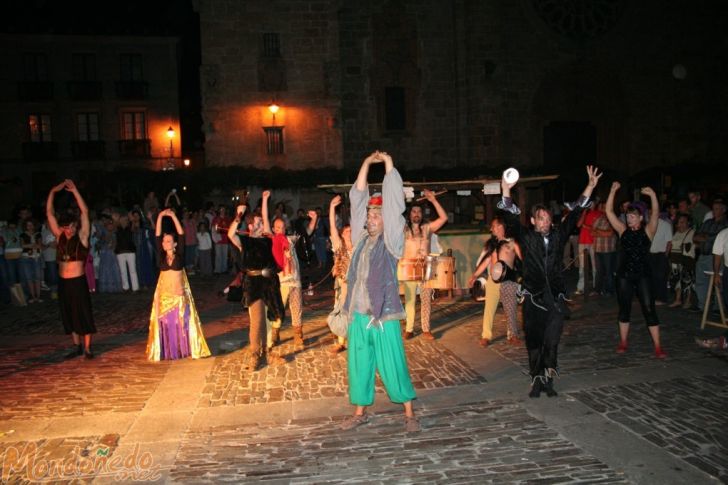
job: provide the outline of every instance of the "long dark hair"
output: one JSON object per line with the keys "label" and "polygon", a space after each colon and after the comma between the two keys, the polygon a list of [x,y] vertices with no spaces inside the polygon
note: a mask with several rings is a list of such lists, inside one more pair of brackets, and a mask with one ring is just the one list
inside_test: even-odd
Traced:
{"label": "long dark hair", "polygon": [[421,226],[427,222],[424,216],[425,214],[423,205],[419,203],[412,203],[407,210],[407,219],[406,217],[407,230],[412,234],[412,228],[411,213],[412,209],[416,208],[420,208],[422,212],[422,220],[420,224]]}

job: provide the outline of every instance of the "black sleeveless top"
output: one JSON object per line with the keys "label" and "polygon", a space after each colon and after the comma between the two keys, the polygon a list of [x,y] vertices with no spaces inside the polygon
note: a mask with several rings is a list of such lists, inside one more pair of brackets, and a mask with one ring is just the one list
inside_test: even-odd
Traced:
{"label": "black sleeveless top", "polygon": [[257,237],[255,238],[243,235],[239,237],[243,249],[241,253],[239,262],[241,270],[261,270],[267,268],[274,270],[277,273],[280,269],[274,259],[272,249],[272,239],[268,237]]}
{"label": "black sleeveless top", "polygon": [[651,242],[644,228],[637,230],[632,230],[627,228],[620,238],[619,260],[617,270],[617,276],[635,277],[648,276],[650,273],[648,262],[647,263]]}
{"label": "black sleeveless top", "polygon": [[83,245],[80,240],[78,233],[71,237],[71,239],[67,239],[65,233],[62,233],[58,239],[56,251],[56,258],[57,262],[86,261],[89,252],[89,248]]}

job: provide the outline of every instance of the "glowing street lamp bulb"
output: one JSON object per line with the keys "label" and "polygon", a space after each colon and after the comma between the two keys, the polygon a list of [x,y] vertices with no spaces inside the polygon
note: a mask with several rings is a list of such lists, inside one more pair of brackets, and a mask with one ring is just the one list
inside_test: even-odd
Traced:
{"label": "glowing street lamp bulb", "polygon": [[185,159],[184,161],[184,165],[187,166],[191,165],[190,164],[190,159]]}
{"label": "glowing street lamp bulb", "polygon": [[187,189],[187,187],[185,186],[183,186],[183,191],[186,191]]}
{"label": "glowing street lamp bulb", "polygon": [[278,111],[279,110],[279,106],[274,103],[272,103],[268,108],[271,113],[275,115]]}
{"label": "glowing street lamp bulb", "polygon": [[170,139],[174,137],[175,135],[175,130],[170,126],[167,131],[167,135]]}

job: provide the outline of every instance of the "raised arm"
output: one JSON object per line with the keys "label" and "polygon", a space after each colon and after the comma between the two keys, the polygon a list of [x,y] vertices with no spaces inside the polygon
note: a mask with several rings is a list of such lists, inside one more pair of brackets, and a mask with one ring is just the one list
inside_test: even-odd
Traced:
{"label": "raised arm", "polygon": [[67,186],[65,181],[51,188],[46,203],[46,215],[48,222],[48,226],[53,235],[58,238],[62,232],[58,224],[55,214],[54,206],[54,202],[55,194],[62,190]]}
{"label": "raised arm", "polygon": [[369,166],[373,163],[382,162],[378,160],[379,152],[375,151],[364,159],[356,181],[352,186],[349,193],[350,209],[350,221],[352,232],[352,241],[355,245],[362,236],[367,216],[367,204],[369,199],[369,195],[367,177],[368,179]]}
{"label": "raised arm", "polygon": [[591,196],[594,189],[597,185],[599,180],[604,173],[598,173],[598,167],[589,165],[586,168],[588,175],[588,182],[582,194],[583,198],[588,200]]}
{"label": "raised arm", "polygon": [[170,205],[170,200],[173,196],[176,198],[177,202],[178,205],[182,205],[181,204],[180,200],[176,192],[176,189],[172,189],[167,195],[165,198],[164,207],[169,209]]}
{"label": "raised arm", "polygon": [[621,236],[626,229],[626,225],[617,217],[614,211],[614,201],[616,192],[620,189],[620,183],[615,181],[612,184],[606,203],[606,215],[609,222],[613,229]]}
{"label": "raised arm", "polygon": [[390,253],[397,258],[401,258],[404,250],[404,230],[406,223],[402,213],[406,210],[403,186],[403,182],[399,173],[394,167],[393,161],[392,157],[385,152],[379,152],[379,158],[385,165],[385,175],[382,184],[382,206],[383,234],[385,245]]}
{"label": "raised arm", "polygon": [[268,189],[262,192],[262,204],[261,208],[263,227],[263,233],[267,235],[272,234],[269,217],[268,205],[268,201],[270,197],[271,193]]}
{"label": "raised arm", "polygon": [[511,190],[516,184],[516,182],[508,183],[502,177],[501,184],[501,199],[497,204],[497,208],[503,211],[508,235],[517,239],[519,239],[522,235],[523,227],[520,222],[518,217],[521,213],[520,208],[512,201]]}
{"label": "raised arm", "polygon": [[646,195],[650,198],[651,202],[651,206],[650,217],[648,222],[646,226],[646,232],[649,238],[652,240],[657,230],[659,215],[659,203],[656,194],[652,188],[648,187],[644,187],[640,190],[641,194]]}
{"label": "raised arm", "polygon": [[448,219],[447,214],[442,206],[437,199],[432,191],[428,190],[424,190],[424,195],[429,202],[433,205],[438,215],[437,219],[429,223],[430,232],[436,232],[446,223]]}
{"label": "raised arm", "polygon": [[[158,237],[162,235],[162,226],[163,228],[162,220],[165,215],[166,211],[167,210],[163,210],[158,213],[155,225],[155,236]],[[151,211],[150,214],[151,216]]]}
{"label": "raised arm", "polygon": [[570,210],[569,214],[559,227],[559,231],[562,237],[561,240],[566,242],[567,235],[572,233],[576,227],[582,215],[583,210],[589,206],[589,200],[602,175],[595,166],[587,165],[586,169],[588,176],[588,181],[586,186],[580,197],[575,202],[565,204]]}
{"label": "raised arm", "polygon": [[66,190],[72,193],[79,208],[80,212],[80,218],[79,239],[88,246],[90,231],[90,224],[88,208],[85,202],[73,181],[68,178],[65,182]]}
{"label": "raised arm", "polygon": [[236,211],[236,216],[232,221],[228,230],[227,234],[230,241],[239,251],[243,250],[241,242],[237,232],[238,227],[242,219],[247,207],[241,204],[237,206]]}
{"label": "raised arm", "polygon": [[184,235],[184,229],[179,220],[174,210],[172,209],[166,209],[165,211],[167,214],[172,220],[175,226],[176,231],[179,236]]}
{"label": "raised arm", "polygon": [[342,195],[336,195],[330,202],[329,211],[330,235],[330,239],[332,243],[332,246],[335,251],[342,247],[343,243],[336,227],[336,207],[342,203]]}
{"label": "raised arm", "polygon": [[364,160],[357,177],[355,184],[356,189],[360,191],[368,190],[368,178],[369,166],[373,163],[377,163],[382,161],[380,157],[380,151],[375,151],[367,157]]}

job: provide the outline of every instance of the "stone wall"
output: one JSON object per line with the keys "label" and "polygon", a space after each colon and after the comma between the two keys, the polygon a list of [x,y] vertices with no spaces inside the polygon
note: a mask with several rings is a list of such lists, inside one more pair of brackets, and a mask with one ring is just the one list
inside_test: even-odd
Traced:
{"label": "stone wall", "polygon": [[[206,135],[206,160],[209,165],[241,165],[262,168],[273,166],[294,170],[316,167],[341,165],[341,147],[338,43],[337,2],[328,0],[295,1],[262,1],[214,0],[198,2],[197,7],[200,15],[202,52],[201,81],[204,128]],[[264,130],[265,126],[284,126],[284,153],[280,155],[267,155]],[[264,55],[264,34],[279,34],[280,57]],[[274,100],[281,107],[274,120],[267,106]]]}
{"label": "stone wall", "polygon": [[[291,169],[333,165],[354,172],[364,155],[377,148],[389,151],[403,170],[425,167],[473,167],[473,176],[496,173],[500,167],[515,164],[535,172],[580,173],[582,164],[594,162],[626,174],[687,162],[715,162],[725,159],[728,147],[722,132],[726,126],[728,95],[725,88],[728,44],[720,23],[722,4],[692,10],[684,2],[607,0],[580,3],[584,8],[577,16],[557,0],[516,0],[509,2],[473,0],[372,0],[367,2],[327,1],[252,1],[217,0],[198,2],[202,25],[203,105],[207,134],[207,159],[213,164],[278,165]],[[259,91],[259,39],[263,32],[279,32],[287,89],[276,93]],[[277,121],[285,125],[286,155],[266,157],[261,130],[271,117],[265,108],[273,93],[283,106]],[[405,95],[404,128],[391,130],[386,127],[386,88],[397,85]],[[570,157],[544,164],[549,143]],[[582,132],[569,129],[592,131],[595,138],[584,146],[573,145]]]}

